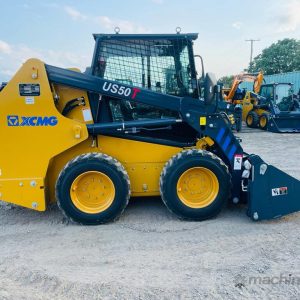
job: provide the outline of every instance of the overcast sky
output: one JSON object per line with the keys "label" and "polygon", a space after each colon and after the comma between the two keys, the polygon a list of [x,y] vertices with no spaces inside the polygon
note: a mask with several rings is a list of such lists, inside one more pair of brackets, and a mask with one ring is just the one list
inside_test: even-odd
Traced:
{"label": "overcast sky", "polygon": [[225,75],[238,73],[248,66],[250,51],[250,44],[245,42],[245,39],[254,38],[262,41],[255,43],[254,55],[258,54],[264,48],[277,41],[286,37],[300,39],[300,0],[254,0],[250,1],[230,0],[223,1],[219,0],[105,0],[44,1],[40,0],[23,1],[19,0],[9,1],[1,0],[0,37],[0,81],[7,81],[27,58],[34,57],[39,58],[49,64],[64,67],[78,67],[82,70],[91,63],[94,44],[92,33],[113,33],[116,26],[120,27],[122,33],[174,33],[176,27],[180,26],[183,32],[199,32],[199,37],[195,44],[195,53],[203,55],[206,71],[216,73],[217,77]]}

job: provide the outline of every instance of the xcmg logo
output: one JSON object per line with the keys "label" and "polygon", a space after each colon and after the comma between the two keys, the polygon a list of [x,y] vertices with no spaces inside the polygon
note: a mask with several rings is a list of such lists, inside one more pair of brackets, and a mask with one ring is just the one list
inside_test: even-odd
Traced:
{"label": "xcmg logo", "polygon": [[31,117],[24,116],[11,115],[7,116],[7,125],[10,126],[56,126],[58,122],[57,118],[54,116],[43,116],[45,117],[39,116],[29,116]]}

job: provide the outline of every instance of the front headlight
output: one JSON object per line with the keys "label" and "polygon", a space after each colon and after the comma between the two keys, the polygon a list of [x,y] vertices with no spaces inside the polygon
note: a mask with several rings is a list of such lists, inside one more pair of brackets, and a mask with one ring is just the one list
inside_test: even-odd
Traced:
{"label": "front headlight", "polygon": [[250,176],[250,170],[244,170],[242,174],[242,178],[249,178]]}
{"label": "front headlight", "polygon": [[250,162],[247,160],[244,162],[244,167],[246,170],[250,170],[252,166]]}

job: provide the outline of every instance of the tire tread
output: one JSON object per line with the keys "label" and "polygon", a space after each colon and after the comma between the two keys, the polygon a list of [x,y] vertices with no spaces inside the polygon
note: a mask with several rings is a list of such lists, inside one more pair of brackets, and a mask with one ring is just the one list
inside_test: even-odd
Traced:
{"label": "tire tread", "polygon": [[229,176],[230,186],[230,191],[231,189],[231,175],[229,171],[228,167],[218,156],[213,153],[206,150],[194,149],[187,149],[189,150],[184,150],[175,155],[167,162],[162,171],[160,177],[160,192],[162,200],[165,205],[172,214],[174,214],[181,219],[188,220],[193,220],[190,218],[185,217],[181,216],[177,216],[179,215],[169,207],[167,200],[165,197],[166,192],[165,190],[166,188],[164,182],[165,184],[165,179],[172,170],[172,167],[177,164],[178,161],[185,158],[186,157],[194,155],[200,155],[204,157],[208,157],[216,161],[223,169],[227,174]]}
{"label": "tire tread", "polygon": [[[115,167],[120,174],[122,174],[123,179],[127,182],[128,186],[128,192],[126,196],[126,204],[124,207],[114,219],[109,221],[113,222],[118,219],[121,215],[125,209],[128,204],[131,195],[130,182],[128,174],[122,164],[114,158],[106,154],[102,153],[93,152],[82,154],[77,156],[69,161],[64,167],[59,174],[56,182],[55,191],[55,195],[59,209],[63,213],[64,217],[73,223],[78,223],[82,225],[84,223],[73,220],[73,218],[67,215],[61,205],[58,193],[58,191],[61,187],[64,175],[68,172],[69,168],[73,167],[87,160],[98,160],[102,163],[104,161],[110,165]],[[106,223],[105,219],[104,221],[97,223],[100,224]]]}

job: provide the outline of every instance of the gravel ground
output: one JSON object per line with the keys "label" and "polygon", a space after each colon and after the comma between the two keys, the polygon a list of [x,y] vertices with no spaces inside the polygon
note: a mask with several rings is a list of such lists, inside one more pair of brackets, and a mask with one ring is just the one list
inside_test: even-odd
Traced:
{"label": "gravel ground", "polygon": [[[170,299],[244,299],[300,299],[300,238],[299,234],[300,212],[277,220],[254,223],[245,214],[245,206],[235,206],[224,210],[216,219],[203,222],[183,222],[170,215],[159,198],[133,199],[119,221],[115,223],[96,227],[86,227],[67,223],[56,207],[44,213],[37,212],[4,204],[0,205],[0,299]],[[244,132],[237,135],[242,138],[245,151],[261,155],[269,163],[274,164],[283,170],[300,179],[300,134],[275,134],[245,128]]]}

